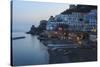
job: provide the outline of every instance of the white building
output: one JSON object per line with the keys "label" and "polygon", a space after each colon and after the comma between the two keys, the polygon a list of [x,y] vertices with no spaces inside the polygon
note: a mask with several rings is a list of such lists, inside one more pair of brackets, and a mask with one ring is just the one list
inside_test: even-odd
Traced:
{"label": "white building", "polygon": [[97,29],[97,10],[95,9],[96,10],[92,10],[87,14],[85,15],[85,19],[88,23],[86,24],[88,24],[87,29],[87,31],[93,31],[93,29]]}
{"label": "white building", "polygon": [[[67,24],[69,26],[69,30],[73,30],[74,28],[75,31],[80,29],[80,31],[84,22],[84,13],[72,12],[72,14],[64,14],[56,15],[54,19],[54,21],[48,21],[47,31],[48,30],[53,30],[51,29],[56,28],[54,27],[58,25],[56,24]],[[79,27],[80,27],[80,28],[79,29]]]}
{"label": "white building", "polygon": [[[50,17],[50,19],[48,21],[47,26],[47,30],[51,30],[55,29],[55,27],[59,24],[67,24],[68,26],[68,30],[73,31],[88,31],[93,30],[91,29],[98,27],[96,26],[97,22],[97,18],[96,20],[97,16],[96,18],[97,14],[97,10],[92,10],[89,12],[80,12],[83,10],[79,11],[72,11],[70,12],[69,10],[69,12],[65,14],[61,14],[57,15],[54,17]],[[69,7],[71,7],[71,9],[75,8],[75,6],[73,5]]]}

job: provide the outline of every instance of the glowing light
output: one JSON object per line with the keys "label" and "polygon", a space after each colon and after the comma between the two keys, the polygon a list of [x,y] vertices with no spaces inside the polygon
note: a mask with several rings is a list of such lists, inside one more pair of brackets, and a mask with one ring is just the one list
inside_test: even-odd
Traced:
{"label": "glowing light", "polygon": [[66,33],[63,34],[66,35]]}
{"label": "glowing light", "polygon": [[90,31],[96,32],[96,29],[94,28]]}
{"label": "glowing light", "polygon": [[78,44],[82,44],[82,41],[78,41]]}
{"label": "glowing light", "polygon": [[80,39],[78,36],[77,38],[78,42]]}
{"label": "glowing light", "polygon": [[62,30],[62,28],[58,28],[58,30]]}
{"label": "glowing light", "polygon": [[57,32],[53,32],[56,34],[57,34]]}

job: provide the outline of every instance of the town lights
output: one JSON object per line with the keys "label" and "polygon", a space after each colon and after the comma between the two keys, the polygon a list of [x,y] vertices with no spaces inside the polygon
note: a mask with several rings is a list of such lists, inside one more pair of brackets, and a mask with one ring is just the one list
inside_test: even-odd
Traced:
{"label": "town lights", "polygon": [[58,29],[59,30],[61,30],[59,31],[63,30],[60,26]]}
{"label": "town lights", "polygon": [[58,32],[54,32],[54,34],[58,34]]}
{"label": "town lights", "polygon": [[79,39],[81,38],[77,37],[77,41],[81,40]]}
{"label": "town lights", "polygon": [[78,45],[79,43],[81,46],[82,42],[83,41],[78,41]]}
{"label": "town lights", "polygon": [[90,31],[95,32],[96,32],[96,29],[94,28]]}
{"label": "town lights", "polygon": [[66,35],[66,33],[63,34]]}

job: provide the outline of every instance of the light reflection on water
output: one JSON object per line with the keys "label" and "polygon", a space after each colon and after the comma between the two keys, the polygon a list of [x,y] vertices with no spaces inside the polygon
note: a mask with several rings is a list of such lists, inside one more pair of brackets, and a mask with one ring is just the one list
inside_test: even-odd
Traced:
{"label": "light reflection on water", "polygon": [[13,52],[13,64],[16,65],[30,65],[33,64],[31,65],[38,64],[48,64],[49,62],[49,55],[47,49],[37,38],[37,36],[33,36],[29,34],[19,33],[13,33],[13,34],[12,38],[13,37],[25,36],[26,38],[14,40],[12,40]]}

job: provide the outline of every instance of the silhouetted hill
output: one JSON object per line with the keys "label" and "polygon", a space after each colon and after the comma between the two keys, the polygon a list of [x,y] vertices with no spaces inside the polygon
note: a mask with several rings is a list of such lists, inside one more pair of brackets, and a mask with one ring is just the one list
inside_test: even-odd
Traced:
{"label": "silhouetted hill", "polygon": [[94,9],[97,9],[97,6],[85,5],[77,5],[72,9],[70,9],[70,8],[61,13],[62,14],[71,14],[73,12],[78,12],[87,13]]}

